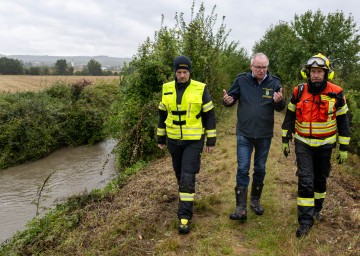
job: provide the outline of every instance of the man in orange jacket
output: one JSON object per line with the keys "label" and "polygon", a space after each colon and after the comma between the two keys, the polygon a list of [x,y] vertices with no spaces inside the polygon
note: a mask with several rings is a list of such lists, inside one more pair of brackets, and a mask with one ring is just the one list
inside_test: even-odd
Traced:
{"label": "man in orange jacket", "polygon": [[282,127],[282,133],[283,151],[286,157],[290,152],[289,147],[289,140],[292,139],[292,134],[295,134],[295,149],[297,165],[298,185],[298,190],[297,203],[299,227],[296,232],[296,236],[300,238],[307,235],[313,225],[314,219],[321,220],[320,213],[326,193],[326,180],[329,175],[331,167],[330,163],[332,150],[336,145],[338,137],[339,149],[338,160],[341,165],[347,158],[347,151],[350,140],[350,133],[348,113],[348,108],[343,90],[341,87],[330,82],[328,80],[333,78],[334,73],[330,67],[330,61],[320,53],[311,57],[307,62],[302,71],[303,78],[308,78],[308,82],[295,87],[287,109],[285,118]]}

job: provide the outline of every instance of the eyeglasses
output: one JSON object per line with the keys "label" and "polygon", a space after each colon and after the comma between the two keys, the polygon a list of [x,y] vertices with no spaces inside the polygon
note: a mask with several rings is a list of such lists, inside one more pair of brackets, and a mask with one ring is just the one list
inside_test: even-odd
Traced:
{"label": "eyeglasses", "polygon": [[326,62],[326,60],[318,57],[313,57],[311,58],[307,61],[306,66],[310,67],[314,65],[314,66],[323,67],[327,67]]}
{"label": "eyeglasses", "polygon": [[257,70],[265,70],[269,67],[267,66],[259,66],[251,65]]}

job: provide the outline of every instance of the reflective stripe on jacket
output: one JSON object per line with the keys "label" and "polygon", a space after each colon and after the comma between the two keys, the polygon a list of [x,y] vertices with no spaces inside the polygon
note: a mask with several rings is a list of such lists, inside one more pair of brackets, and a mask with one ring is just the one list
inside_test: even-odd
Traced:
{"label": "reflective stripe on jacket", "polygon": [[[288,106],[288,111],[295,113],[296,116],[294,129],[295,131],[295,138],[311,146],[319,146],[327,144],[332,144],[336,142],[336,134],[338,131],[337,116],[345,115],[349,110],[344,97],[343,104],[339,106],[337,101],[339,100],[337,96],[341,95],[342,88],[328,81],[325,89],[319,94],[313,95],[308,92],[308,84],[304,84],[304,87],[301,93],[299,93],[299,87],[294,87],[293,98],[300,94],[300,99],[291,100]],[[338,142],[345,145],[349,144],[350,137],[338,136],[343,138]],[[283,138],[288,136],[288,129],[284,129],[289,127],[283,125]]]}

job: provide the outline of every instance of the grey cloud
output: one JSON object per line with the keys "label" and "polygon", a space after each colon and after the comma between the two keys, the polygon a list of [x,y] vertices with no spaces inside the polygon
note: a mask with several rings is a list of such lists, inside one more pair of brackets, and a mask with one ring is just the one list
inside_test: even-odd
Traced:
{"label": "grey cloud", "polygon": [[[122,57],[130,57],[136,53],[138,47],[148,37],[153,38],[154,32],[160,28],[161,22],[161,15],[165,15],[165,25],[173,28],[175,13],[183,12],[188,23],[193,0],[155,0],[151,1],[143,0],[78,0],[74,1],[58,0],[40,0],[36,1],[24,0],[2,0],[0,4],[0,35],[1,41],[0,54],[8,55],[13,54],[71,55],[104,55]],[[280,20],[288,22],[293,20],[295,14],[303,14],[310,6],[314,12],[320,8],[325,13],[343,10],[346,15],[360,9],[360,2],[347,0],[339,2],[335,0],[304,0],[300,2],[293,0],[260,0],[256,1],[250,0],[239,1],[235,0],[204,0],[207,15],[209,14],[215,4],[219,22],[224,15],[227,29],[231,29],[229,40],[239,41],[241,46],[250,51],[255,42],[260,40],[270,25],[274,25]],[[354,17],[357,23],[360,15],[358,11]],[[196,1],[195,14],[201,1]]]}

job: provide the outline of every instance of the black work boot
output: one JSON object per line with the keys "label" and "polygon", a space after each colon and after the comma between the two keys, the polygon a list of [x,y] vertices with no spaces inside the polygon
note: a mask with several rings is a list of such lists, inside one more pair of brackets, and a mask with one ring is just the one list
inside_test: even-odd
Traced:
{"label": "black work boot", "polygon": [[230,214],[229,218],[232,220],[237,220],[246,221],[247,219],[247,208],[246,210],[247,202],[247,188],[243,187],[235,187],[236,201],[236,209],[234,213]]}
{"label": "black work boot", "polygon": [[262,193],[263,185],[265,184],[259,183],[252,183],[251,194],[250,206],[253,211],[254,211],[256,215],[262,215],[264,211],[260,204],[260,198]]}
{"label": "black work boot", "polygon": [[318,222],[323,222],[324,221],[324,217],[322,215],[320,211],[316,211],[315,209],[314,215],[314,219]]}
{"label": "black work boot", "polygon": [[315,203],[314,218],[317,222],[321,222],[325,220],[324,219],[322,215],[321,216],[322,205],[323,207],[324,198],[320,198],[322,199],[315,199]]}
{"label": "black work boot", "polygon": [[179,234],[189,234],[190,232],[190,221],[187,219],[180,219],[179,222]]}
{"label": "black work boot", "polygon": [[311,226],[310,225],[306,225],[302,224],[304,225],[300,225],[296,232],[296,237],[301,238],[306,236],[309,232],[311,228]]}

